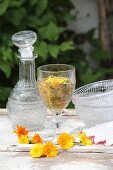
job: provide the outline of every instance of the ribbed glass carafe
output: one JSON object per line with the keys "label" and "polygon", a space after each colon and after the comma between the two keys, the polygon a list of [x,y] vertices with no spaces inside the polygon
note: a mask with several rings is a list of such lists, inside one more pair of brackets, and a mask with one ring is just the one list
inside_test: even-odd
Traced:
{"label": "ribbed glass carafe", "polygon": [[25,127],[29,130],[35,130],[43,128],[45,117],[46,119],[47,110],[43,104],[41,100],[40,96],[38,92],[37,83],[35,77],[35,57],[33,54],[33,50],[34,48],[32,46],[36,40],[37,38],[37,34],[32,31],[22,31],[17,33],[16,33],[12,36],[12,40],[15,45],[19,47],[19,51],[20,55],[19,57],[20,61],[19,66],[19,79],[17,83],[11,93],[9,98],[8,99],[7,108],[9,115],[13,128],[15,128],[17,124]]}

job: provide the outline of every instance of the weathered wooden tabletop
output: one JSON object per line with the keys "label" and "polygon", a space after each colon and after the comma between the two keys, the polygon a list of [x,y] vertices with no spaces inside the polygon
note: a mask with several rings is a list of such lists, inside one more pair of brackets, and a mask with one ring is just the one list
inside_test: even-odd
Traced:
{"label": "weathered wooden tabletop", "polygon": [[[14,144],[4,144],[3,145],[1,141],[0,146],[0,170],[70,170],[113,170],[113,147],[103,146],[93,146],[87,147],[77,146],[77,147],[65,152],[60,151],[60,154],[55,158],[46,158],[34,159],[29,156],[29,147],[27,144],[26,146]],[[0,127],[1,131],[3,128],[4,136],[8,133],[7,127],[6,130],[6,134],[5,131],[5,120],[7,125],[8,121],[7,114],[7,112],[5,109],[1,109],[0,112]],[[3,141],[3,135],[2,137],[0,133],[0,140],[2,139]],[[76,118],[76,114],[74,117]],[[8,142],[4,141],[4,143]],[[5,136],[4,139],[5,140]]]}

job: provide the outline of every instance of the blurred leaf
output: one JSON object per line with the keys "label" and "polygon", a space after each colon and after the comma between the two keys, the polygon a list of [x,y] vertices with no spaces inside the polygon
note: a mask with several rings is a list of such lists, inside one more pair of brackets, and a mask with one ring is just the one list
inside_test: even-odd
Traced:
{"label": "blurred leaf", "polygon": [[91,41],[95,33],[96,28],[94,28],[90,30],[86,33],[87,40],[90,41]]}
{"label": "blurred leaf", "polygon": [[4,61],[9,61],[7,60],[12,61],[12,49],[7,47],[1,47],[1,53]]}
{"label": "blurred leaf", "polygon": [[73,14],[66,11],[63,12],[59,15],[62,21],[63,20],[67,22],[73,20],[74,20],[76,19],[76,15],[73,15]]}
{"label": "blurred leaf", "polygon": [[3,36],[0,37],[0,41],[2,45],[2,46],[4,49],[7,45],[9,49],[10,48],[12,47],[12,43],[10,39],[11,37],[11,33],[7,32],[8,33],[5,32]]}
{"label": "blurred leaf", "polygon": [[[9,6],[12,7],[18,7],[22,5],[26,0],[10,0]],[[32,0],[32,1],[33,1],[34,0]]]}
{"label": "blurred leaf", "polygon": [[59,29],[59,33],[60,33],[64,32],[66,28],[62,27],[57,28]]}
{"label": "blurred leaf", "polygon": [[99,39],[93,38],[90,42],[93,47],[101,49],[102,47],[101,41]]}
{"label": "blurred leaf", "polygon": [[103,73],[103,77],[106,73],[108,74],[113,73],[113,68],[101,68],[101,72]]}
{"label": "blurred leaf", "polygon": [[67,42],[63,42],[60,46],[61,51],[73,50],[74,48],[73,42],[71,41],[65,41]]}
{"label": "blurred leaf", "polygon": [[11,88],[9,87],[4,87],[0,86],[0,100],[3,101],[7,100],[8,97],[11,90]]}
{"label": "blurred leaf", "polygon": [[79,61],[81,60],[84,61],[82,60],[86,57],[86,53],[80,48],[76,48],[75,51],[75,56]]}
{"label": "blurred leaf", "polygon": [[[36,4],[37,2],[37,0],[30,0],[30,5],[32,5],[32,6]],[[39,1],[40,0],[38,0],[38,1]]]}
{"label": "blurred leaf", "polygon": [[0,16],[4,14],[7,9],[9,4],[9,0],[3,0],[1,1],[0,2]]}
{"label": "blurred leaf", "polygon": [[38,43],[37,48],[35,48],[36,53],[40,56],[43,57],[44,61],[47,57],[48,55],[48,48],[47,44],[43,41],[42,41]]}
{"label": "blurred leaf", "polygon": [[1,61],[0,64],[0,70],[2,70],[5,74],[8,79],[10,75],[11,73],[11,68],[10,64],[7,63],[9,62],[5,62]]}
{"label": "blurred leaf", "polygon": [[54,7],[52,6],[57,7],[58,7],[69,10],[74,9],[74,3],[73,5],[72,1],[68,0],[49,0],[48,3],[49,1],[49,6]]}
{"label": "blurred leaf", "polygon": [[[15,9],[8,11],[7,15],[6,16],[6,17],[8,20],[9,21],[14,25],[16,26],[20,26],[19,25],[22,19],[26,14],[26,10],[22,7],[18,9]],[[10,17],[9,18],[9,16],[10,16]]]}
{"label": "blurred leaf", "polygon": [[42,20],[43,23],[46,23],[46,26],[50,21],[56,24],[57,23],[57,19],[55,13],[51,10],[48,9],[48,11],[46,11],[46,14],[42,16],[41,20]]}
{"label": "blurred leaf", "polygon": [[34,5],[37,5],[35,7],[36,15],[39,16],[45,11],[48,5],[48,0],[39,0],[36,2],[38,3]]}
{"label": "blurred leaf", "polygon": [[14,66],[15,64],[15,66],[19,64],[18,52],[17,54],[17,52],[13,52],[12,56],[13,64]]}
{"label": "blurred leaf", "polygon": [[[38,29],[38,25],[39,26],[43,25],[43,22],[39,19],[37,19],[37,17],[33,15],[27,15],[26,19],[27,21],[27,25],[30,27]],[[38,22],[37,23],[37,21],[38,21]]]}
{"label": "blurred leaf", "polygon": [[85,85],[86,84],[87,84],[95,81],[100,79],[102,77],[103,73],[101,72],[96,72],[94,73],[89,67],[86,72],[84,72],[81,76],[81,78]]}
{"label": "blurred leaf", "polygon": [[40,28],[39,31],[40,36],[44,39],[47,39],[51,41],[54,41],[58,39],[59,35],[64,29],[65,28],[61,28],[60,26],[60,28],[52,22],[50,22],[47,26]]}
{"label": "blurred leaf", "polygon": [[81,34],[77,34],[74,38],[74,40],[75,44],[80,45],[80,44],[84,44],[86,41],[86,35],[83,33],[79,33]]}
{"label": "blurred leaf", "polygon": [[102,60],[109,59],[111,58],[111,56],[107,51],[98,49],[96,49],[92,50],[92,52],[90,54],[91,57],[96,60],[101,60],[104,59]]}
{"label": "blurred leaf", "polygon": [[60,50],[58,45],[49,45],[48,48],[49,52],[52,57],[57,58]]}
{"label": "blurred leaf", "polygon": [[46,15],[44,15],[40,18],[39,16],[39,18],[35,15],[30,15],[32,14],[28,15],[27,14],[27,18],[26,16],[28,26],[35,28],[38,30],[40,30],[39,26],[40,27],[42,28],[46,27],[49,22],[52,21],[55,23],[56,23],[56,18],[53,14],[53,12],[52,14],[49,10]]}

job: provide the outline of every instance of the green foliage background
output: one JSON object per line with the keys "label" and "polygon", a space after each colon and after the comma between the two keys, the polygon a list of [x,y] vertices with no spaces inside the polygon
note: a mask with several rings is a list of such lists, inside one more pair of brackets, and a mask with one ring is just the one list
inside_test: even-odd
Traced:
{"label": "green foliage background", "polygon": [[[0,107],[5,107],[9,93],[14,86],[18,78],[18,68],[17,49],[13,45],[11,41],[11,37],[15,32],[23,30],[32,30],[36,32],[39,36],[37,43],[35,45],[35,52],[39,56],[36,62],[36,67],[43,64],[54,63],[65,63],[74,65],[76,67],[77,77],[77,87],[100,79],[112,78],[113,69],[111,66],[111,57],[102,47],[100,40],[94,38],[95,29],[90,30],[86,33],[77,34],[76,31],[69,30],[67,26],[68,22],[72,20],[76,20],[77,15],[76,11],[74,15],[71,14],[71,10],[75,8],[70,0],[0,0]],[[90,52],[88,53],[85,52],[82,47],[87,43],[90,47]]]}

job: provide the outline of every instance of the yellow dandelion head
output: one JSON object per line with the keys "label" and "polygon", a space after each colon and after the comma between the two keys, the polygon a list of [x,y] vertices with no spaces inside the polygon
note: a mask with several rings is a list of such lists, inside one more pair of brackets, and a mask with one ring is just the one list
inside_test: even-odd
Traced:
{"label": "yellow dandelion head", "polygon": [[70,149],[74,144],[74,136],[67,133],[61,133],[58,138],[57,143],[60,145],[62,149]]}
{"label": "yellow dandelion head", "polygon": [[55,86],[60,84],[64,84],[67,83],[68,79],[64,77],[59,77],[53,76],[49,76],[45,81],[45,83],[50,83]]}
{"label": "yellow dandelion head", "polygon": [[42,156],[43,154],[43,144],[33,144],[35,145],[31,148],[30,152],[30,156],[33,158],[38,158]]}
{"label": "yellow dandelion head", "polygon": [[89,146],[93,144],[93,142],[90,137],[87,137],[85,132],[79,132],[78,135],[79,139],[80,137],[80,142],[82,145]]}
{"label": "yellow dandelion head", "polygon": [[93,141],[88,137],[85,137],[81,139],[81,144],[86,145],[84,146],[88,146],[93,145]]}
{"label": "yellow dandelion head", "polygon": [[44,145],[43,150],[43,154],[48,157],[56,157],[58,154],[58,150],[57,146],[55,146],[52,142],[48,142]]}
{"label": "yellow dandelion head", "polygon": [[80,132],[79,131],[78,136],[80,139],[85,138],[86,138],[86,133],[84,132]]}
{"label": "yellow dandelion head", "polygon": [[27,135],[26,136],[22,135],[18,138],[18,142],[21,144],[29,144],[29,139]]}

